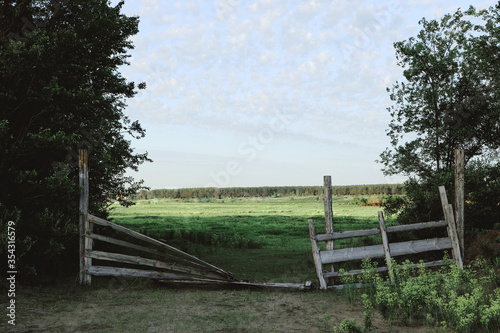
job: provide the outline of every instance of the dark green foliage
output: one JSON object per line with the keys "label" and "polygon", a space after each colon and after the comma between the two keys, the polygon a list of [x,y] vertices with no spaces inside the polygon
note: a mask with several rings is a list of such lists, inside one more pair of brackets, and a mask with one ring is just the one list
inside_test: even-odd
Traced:
{"label": "dark green foliage", "polygon": [[[416,321],[424,319],[429,326],[440,326],[444,329],[453,329],[459,332],[497,332],[500,327],[500,283],[494,267],[486,265],[484,261],[479,261],[480,271],[468,267],[462,270],[452,262],[435,273],[422,267],[412,268],[410,261],[405,261],[401,268],[393,261],[395,283],[391,284],[382,280],[379,275],[375,275],[369,270],[365,271],[376,290],[363,295],[365,309],[375,305],[389,325],[399,321],[404,324],[411,324]],[[361,279],[366,281],[367,277]]]}
{"label": "dark green foliage", "polygon": [[[388,216],[399,214],[397,218],[398,223],[406,224],[429,221],[435,221],[444,219],[438,188],[440,186],[446,186],[449,202],[455,205],[454,192],[454,172],[441,172],[433,177],[429,177],[426,181],[419,182],[413,178],[406,182],[405,187],[407,193],[406,196],[388,196],[384,198],[384,213]],[[471,161],[466,169],[465,178],[465,201],[464,214],[466,218],[465,228],[469,231],[473,229],[493,229],[500,221],[500,162],[493,164],[477,161]]]}
{"label": "dark green foliage", "polygon": [[138,32],[138,18],[120,15],[121,3],[112,8],[106,0],[36,1],[3,1],[0,5],[0,130],[0,177],[2,184],[0,195],[0,213],[2,217],[2,233],[6,230],[3,226],[8,220],[16,220],[18,267],[24,279],[32,274],[73,272],[78,260],[78,149],[85,148],[89,150],[90,181],[90,210],[93,214],[106,217],[109,200],[119,194],[124,205],[131,204],[122,198],[142,188],[141,183],[123,175],[126,168],[134,169],[148,159],[146,154],[134,154],[129,139],[145,136],[138,122],[133,122],[124,115],[124,99],[135,96],[136,86],[121,76],[117,67],[127,64],[127,51],[133,47],[129,38]]}
{"label": "dark green foliage", "polygon": [[350,320],[346,320],[342,321],[339,327],[340,331],[340,332],[351,333],[362,333],[363,331],[361,325],[356,322],[355,319],[351,318]]}
{"label": "dark green foliage", "polygon": [[384,164],[385,175],[403,174],[410,178],[405,184],[408,200],[397,198],[387,200],[386,213],[392,214],[400,212],[399,222],[403,223],[424,222],[443,218],[437,186],[446,186],[450,203],[454,203],[454,149],[464,149],[466,168],[466,228],[492,228],[500,213],[498,202],[500,195],[497,177],[500,160],[497,153],[500,146],[500,77],[497,66],[500,52],[500,2],[486,10],[478,11],[472,7],[465,12],[458,10],[453,14],[445,15],[440,21],[421,19],[422,29],[418,35],[405,41],[395,43],[396,55],[405,77],[405,82],[396,82],[389,91],[394,105],[387,109],[392,117],[387,134],[391,139],[392,149],[388,148],[382,153],[380,162]]}
{"label": "dark green foliage", "polygon": [[466,197],[465,215],[470,224],[465,226],[470,228],[489,229],[498,228],[500,225],[500,160],[493,164],[482,163],[478,161],[470,162],[466,172],[465,183]]}
{"label": "dark green foliage", "polygon": [[394,278],[394,284],[374,270],[378,266],[368,258],[363,261],[363,272],[356,281],[354,275],[344,277],[345,281],[352,284],[358,282],[365,285],[362,289],[350,288],[349,300],[361,296],[365,314],[365,331],[369,331],[372,327],[372,317],[374,309],[378,311],[391,327],[393,324],[414,325],[425,325],[432,329],[457,332],[497,332],[500,327],[500,280],[496,270],[499,268],[487,263],[485,260],[478,259],[476,269],[469,266],[462,269],[458,268],[454,261],[450,261],[445,257],[446,265],[437,271],[424,268],[423,264],[416,267],[406,259],[401,266],[394,259],[392,263]]}

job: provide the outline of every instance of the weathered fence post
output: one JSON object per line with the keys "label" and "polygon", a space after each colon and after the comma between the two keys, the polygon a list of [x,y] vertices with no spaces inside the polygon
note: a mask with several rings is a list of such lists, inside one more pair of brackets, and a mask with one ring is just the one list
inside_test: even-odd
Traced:
{"label": "weathered fence post", "polygon": [[386,262],[390,278],[392,285],[395,281],[394,274],[392,267],[392,261],[389,243],[387,235],[387,231],[383,214],[382,210],[378,212],[380,230],[382,238],[382,243],[386,260]]}
{"label": "weathered fence post", "polygon": [[441,201],[442,206],[445,219],[448,225],[448,233],[452,246],[452,254],[457,263],[458,267],[463,268],[463,262],[462,258],[464,257],[462,250],[459,243],[457,230],[454,216],[454,212],[451,204],[449,204],[445,188],[444,186],[439,186],[439,190]]}
{"label": "weathered fence post", "polygon": [[[324,191],[323,195],[324,203],[325,225],[326,233],[334,233],[333,222],[332,196],[332,187],[331,176],[324,176]],[[326,243],[326,250],[334,250],[334,241],[332,240],[327,242]],[[327,272],[334,272],[333,264],[327,266]]]}
{"label": "weathered fence post", "polygon": [[327,289],[327,284],[323,276],[321,260],[319,247],[318,247],[317,243],[315,230],[313,220],[309,218],[308,222],[310,235],[310,240],[312,245],[313,259],[314,257],[315,266],[320,285],[320,288],[324,290]]}
{"label": "weathered fence post", "polygon": [[[456,149],[455,152],[455,212],[457,227],[457,231],[462,255],[466,254],[465,253],[464,234],[464,186],[465,168],[465,164],[464,149]],[[464,259],[462,256],[462,260]]]}
{"label": "weathered fence post", "polygon": [[88,158],[87,150],[79,150],[79,174],[80,196],[80,202],[79,206],[80,210],[79,219],[79,229],[80,251],[80,271],[79,278],[80,284],[91,284],[91,275],[87,274],[86,271],[92,264],[92,259],[85,257],[87,250],[92,250],[92,239],[86,237],[87,231],[91,231],[90,223],[88,220],[89,194]]}

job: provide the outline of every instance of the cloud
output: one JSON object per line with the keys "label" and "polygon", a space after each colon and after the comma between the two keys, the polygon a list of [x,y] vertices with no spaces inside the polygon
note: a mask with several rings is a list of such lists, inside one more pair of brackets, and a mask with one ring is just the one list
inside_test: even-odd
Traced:
{"label": "cloud", "polygon": [[437,5],[398,1],[286,1],[276,0],[244,1],[238,0],[188,1],[132,0],[126,3],[132,13],[141,15],[140,33],[132,39],[136,47],[130,59],[131,65],[123,68],[124,77],[137,82],[146,81],[149,87],[128,102],[127,114],[146,125],[163,126],[176,126],[196,131],[205,130],[212,135],[241,137],[255,134],[267,127],[280,114],[294,120],[287,123],[280,136],[296,143],[301,140],[312,148],[317,143],[324,146],[349,147],[353,150],[383,150],[386,144],[385,133],[389,119],[386,109],[391,103],[385,89],[401,77],[401,70],[395,62],[393,43],[414,35],[419,29],[417,22],[421,17],[438,11],[451,12],[459,6],[440,1]]}

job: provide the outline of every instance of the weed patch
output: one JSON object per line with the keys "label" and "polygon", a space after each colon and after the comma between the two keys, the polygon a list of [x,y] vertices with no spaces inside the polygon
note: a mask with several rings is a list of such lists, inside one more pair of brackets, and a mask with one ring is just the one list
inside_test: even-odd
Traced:
{"label": "weed patch", "polygon": [[[438,271],[432,271],[424,268],[423,264],[417,267],[411,266],[411,262],[407,260],[400,266],[393,260],[395,281],[393,285],[374,271],[375,265],[368,259],[363,262],[363,272],[358,278],[358,282],[365,284],[366,288],[358,290],[347,288],[346,297],[348,302],[352,304],[356,292],[361,294],[364,311],[364,319],[365,331],[370,331],[374,309],[378,310],[390,327],[397,323],[404,325],[426,325],[430,327],[446,330],[451,329],[461,333],[478,332],[498,332],[500,328],[500,278],[495,273],[495,267],[486,264],[485,260],[479,260],[477,269],[470,266],[462,270],[457,267],[454,261],[450,261]],[[354,276],[350,277],[345,273],[342,277],[343,282],[355,284]]]}

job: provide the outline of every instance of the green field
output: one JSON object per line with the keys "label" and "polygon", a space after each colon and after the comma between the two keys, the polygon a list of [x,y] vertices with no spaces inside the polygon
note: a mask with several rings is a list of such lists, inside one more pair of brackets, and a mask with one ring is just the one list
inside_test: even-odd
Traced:
{"label": "green field", "polygon": [[[446,267],[438,273],[397,270],[398,283],[391,285],[384,283],[368,270],[361,278],[371,278],[377,288],[299,292],[292,290],[262,290],[207,287],[184,287],[168,285],[143,279],[106,277],[93,277],[92,286],[75,286],[75,282],[49,287],[22,288],[16,301],[20,320],[18,327],[8,328],[7,332],[234,332],[330,332],[352,318],[367,331],[387,333],[392,332],[422,333],[427,332],[498,332],[500,313],[500,298],[498,266],[481,266],[479,273],[470,268],[463,270]],[[141,200],[134,206],[127,208],[115,205],[111,215],[114,222],[157,238],[233,273],[237,279],[258,282],[317,282],[310,245],[307,219],[314,219],[317,232],[324,230],[323,202],[320,196],[304,197],[270,197],[215,199],[163,199]],[[341,231],[378,227],[377,212],[382,208],[354,205],[363,201],[351,196],[333,197],[334,231]],[[336,241],[335,248],[381,242],[376,236],[354,239],[354,243]],[[97,232],[114,236],[118,235],[96,226]],[[352,283],[351,277],[345,277],[344,283]],[[95,247],[106,246],[103,242],[96,242]]]}
{"label": "green field", "polygon": [[[264,282],[301,282],[316,280],[309,238],[308,219],[314,219],[317,232],[324,232],[324,206],[322,198],[317,196],[308,197],[272,197],[205,199],[163,199],[139,200],[136,205],[126,208],[115,205],[111,215],[114,222],[158,239],[166,240],[169,244],[233,273],[237,279]],[[340,231],[372,228],[378,226],[377,212],[381,207],[360,206],[352,205],[353,196],[339,196],[333,198],[334,226],[335,231]],[[336,244],[336,248],[381,242],[374,236],[370,238],[340,241]]]}

